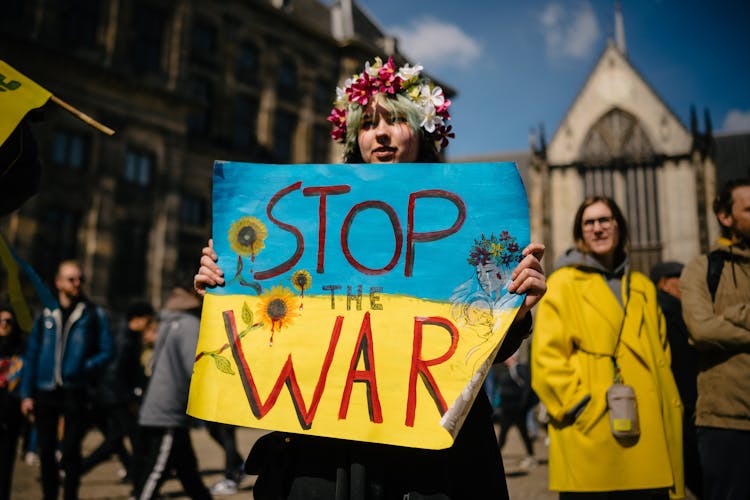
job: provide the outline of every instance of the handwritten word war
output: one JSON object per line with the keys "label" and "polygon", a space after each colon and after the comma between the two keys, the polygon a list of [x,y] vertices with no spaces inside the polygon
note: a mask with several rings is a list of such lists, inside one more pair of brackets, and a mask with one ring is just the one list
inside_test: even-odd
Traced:
{"label": "handwritten word war", "polygon": [[[239,369],[240,378],[252,413],[256,418],[261,419],[268,414],[277,402],[283,386],[287,387],[301,428],[307,430],[311,428],[328,379],[329,371],[340,339],[345,317],[337,316],[333,326],[327,350],[309,404],[305,400],[298,382],[290,353],[265,401],[258,391],[254,376],[243,350],[235,320],[234,311],[229,310],[222,313],[225,328],[234,360]],[[405,421],[407,427],[414,427],[417,402],[417,386],[418,378],[423,383],[441,416],[447,411],[448,407],[430,368],[447,362],[456,351],[460,335],[455,325],[446,318],[434,316],[429,317],[414,317],[413,332]],[[364,314],[353,350],[345,382],[338,413],[339,420],[346,420],[354,383],[365,384],[366,395],[370,421],[379,424],[384,423],[377,382],[373,335],[369,311]],[[450,335],[450,345],[444,353],[432,359],[424,359],[422,350],[426,327],[434,334]],[[361,360],[364,369],[357,369]]]}

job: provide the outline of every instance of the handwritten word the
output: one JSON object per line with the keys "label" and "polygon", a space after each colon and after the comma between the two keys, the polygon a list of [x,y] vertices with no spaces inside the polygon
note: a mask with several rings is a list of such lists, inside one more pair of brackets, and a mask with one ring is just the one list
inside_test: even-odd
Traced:
{"label": "handwritten word the", "polygon": [[[356,294],[352,293],[352,286],[347,286],[346,303],[346,310],[351,310],[353,301],[355,304],[356,310],[362,310],[363,295],[362,294],[363,289],[362,285],[358,285]],[[371,310],[383,310],[383,306],[380,302],[380,294],[384,289],[381,287],[369,287],[369,305]],[[325,291],[330,291],[331,309],[336,309],[336,300],[335,291],[342,289],[342,285],[326,285],[321,288]]]}

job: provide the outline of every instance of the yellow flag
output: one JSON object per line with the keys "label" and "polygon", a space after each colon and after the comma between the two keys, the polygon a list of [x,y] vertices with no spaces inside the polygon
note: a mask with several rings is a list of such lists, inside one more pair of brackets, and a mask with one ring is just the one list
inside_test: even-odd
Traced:
{"label": "yellow flag", "polygon": [[4,143],[26,114],[31,110],[40,107],[45,104],[50,97],[51,93],[0,59],[0,144]]}

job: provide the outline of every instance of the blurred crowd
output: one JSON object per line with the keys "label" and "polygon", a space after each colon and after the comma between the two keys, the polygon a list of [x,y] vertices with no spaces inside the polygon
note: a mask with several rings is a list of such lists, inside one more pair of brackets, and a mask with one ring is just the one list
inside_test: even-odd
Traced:
{"label": "blurred crowd", "polygon": [[[224,424],[197,422],[186,415],[187,397],[199,328],[200,300],[191,290],[176,286],[159,313],[146,300],[131,303],[119,325],[111,329],[108,316],[102,308],[93,304],[83,292],[84,277],[79,263],[65,260],[59,266],[54,281],[58,308],[44,308],[35,320],[31,332],[23,332],[11,306],[0,306],[0,499],[10,498],[14,464],[19,453],[27,464],[40,467],[40,477],[44,498],[57,498],[61,485],[66,499],[78,498],[79,479],[103,462],[116,456],[120,463],[117,480],[132,484],[132,498],[155,498],[161,485],[173,470],[183,482],[190,497],[201,498],[236,493],[243,477],[242,460],[236,448],[234,427]],[[208,488],[202,483],[187,431],[195,425],[205,425],[227,457],[225,478]],[[86,434],[96,430],[104,437],[97,448],[82,457],[82,442]]]}

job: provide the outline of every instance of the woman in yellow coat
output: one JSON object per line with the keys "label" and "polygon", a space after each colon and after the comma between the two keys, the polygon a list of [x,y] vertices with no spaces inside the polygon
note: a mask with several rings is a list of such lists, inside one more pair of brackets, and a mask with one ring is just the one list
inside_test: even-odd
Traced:
{"label": "woman in yellow coat", "polygon": [[[550,414],[549,485],[551,490],[560,491],[560,499],[660,499],[684,497],[681,428],[682,405],[670,368],[670,353],[662,314],[657,303],[655,286],[642,273],[630,272],[626,252],[627,224],[615,201],[605,197],[590,197],[577,210],[573,232],[577,247],[568,250],[558,263],[558,269],[548,278],[548,292],[539,305],[532,343],[532,386]],[[640,430],[639,435],[622,438],[613,436],[606,393],[614,382],[617,373],[621,382],[634,388]]]}

